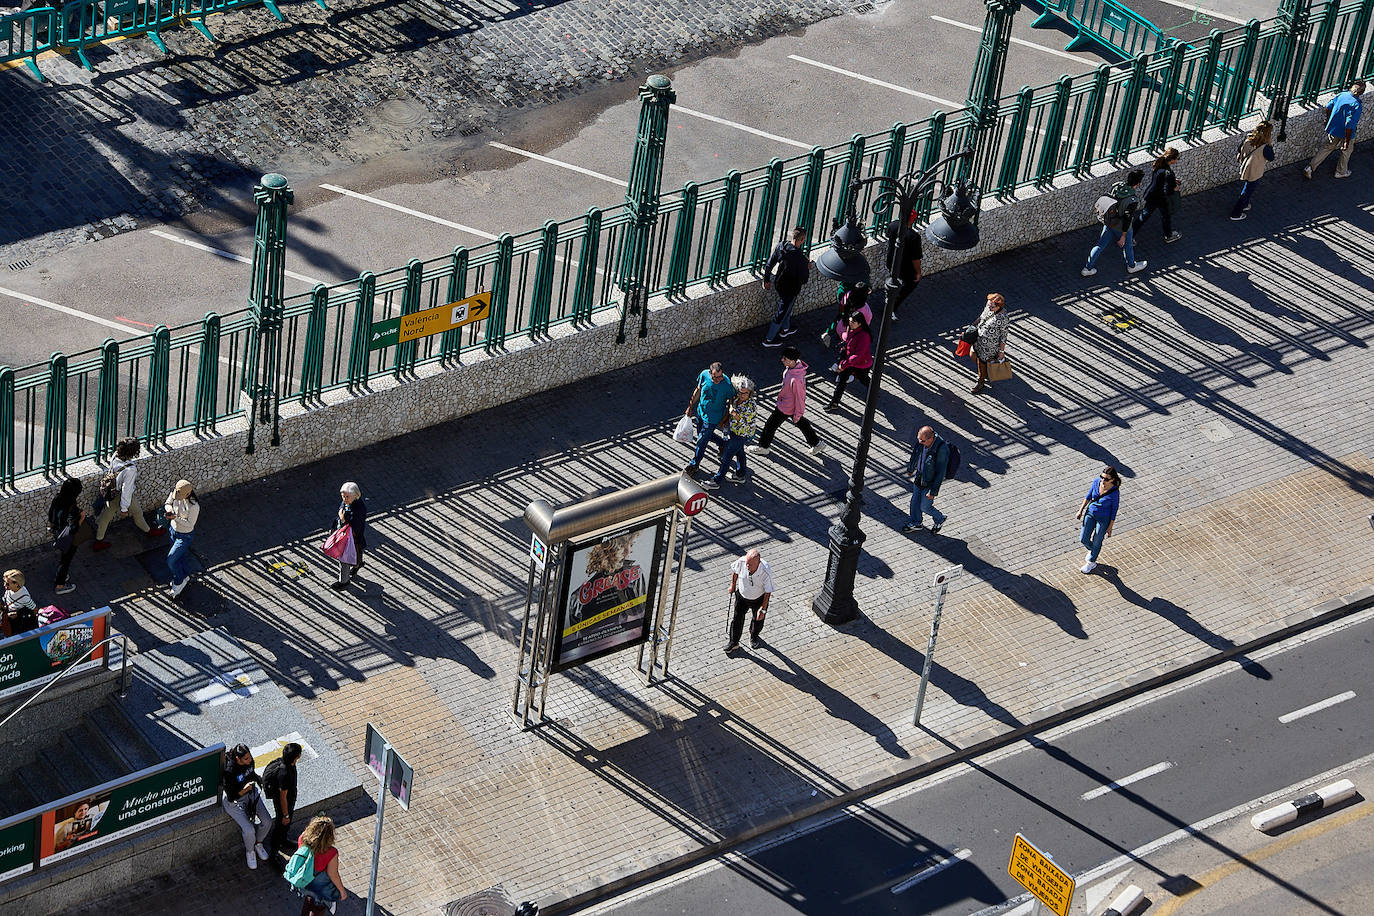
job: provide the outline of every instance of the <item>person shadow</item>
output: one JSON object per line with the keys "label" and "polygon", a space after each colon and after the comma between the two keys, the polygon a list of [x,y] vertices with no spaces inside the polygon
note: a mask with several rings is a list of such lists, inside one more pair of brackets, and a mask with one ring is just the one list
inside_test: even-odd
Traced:
{"label": "person shadow", "polygon": [[[1147,599],[1122,581],[1118,568],[1099,563],[1097,572],[1115,587],[1124,599],[1131,604],[1155,614],[1201,642],[1223,653],[1233,652],[1239,647],[1236,642],[1209,629],[1190,615],[1185,609],[1173,602],[1158,596]],[[1237,662],[1243,671],[1258,679],[1271,680],[1274,676],[1264,665],[1243,655],[1237,655]]]}

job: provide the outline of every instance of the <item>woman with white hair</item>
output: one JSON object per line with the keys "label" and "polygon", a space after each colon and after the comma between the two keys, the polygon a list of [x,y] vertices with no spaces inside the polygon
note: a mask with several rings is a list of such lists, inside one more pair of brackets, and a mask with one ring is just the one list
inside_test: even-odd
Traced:
{"label": "woman with white hair", "polygon": [[[723,477],[734,482],[743,482],[747,473],[744,446],[754,439],[756,418],[755,383],[745,375],[737,375],[730,378],[737,395],[729,405],[728,422],[728,439],[722,449],[720,470],[713,477],[702,482],[703,488],[710,489],[718,488]],[[737,470],[726,473],[733,459],[737,466]]]}
{"label": "woman with white hair", "polygon": [[365,542],[367,508],[358,486],[355,482],[345,482],[340,489],[341,502],[338,512],[336,529],[346,525],[350,527],[353,541],[356,551],[356,564],[349,564],[339,561],[339,581],[330,584],[335,591],[345,590],[356,572],[362,567]]}

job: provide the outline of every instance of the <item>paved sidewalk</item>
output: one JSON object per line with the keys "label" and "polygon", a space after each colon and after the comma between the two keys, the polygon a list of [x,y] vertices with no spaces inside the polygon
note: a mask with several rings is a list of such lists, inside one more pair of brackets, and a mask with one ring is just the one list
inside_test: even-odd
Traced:
{"label": "paved sidewalk", "polygon": [[[1138,246],[1151,269],[1127,280],[1120,262],[1106,257],[1094,282],[1077,277],[1091,234],[1081,231],[928,278],[898,326],[873,450],[859,595],[865,618],[838,630],[820,624],[808,607],[825,571],[825,532],[840,509],[826,494],[843,485],[860,403],[851,392],[844,414],[814,414],[831,453],[817,462],[787,430],[747,484],[717,490],[693,541],[669,684],[644,690],[623,654],[555,676],[548,692],[554,723],[526,734],[507,715],[525,578],[523,507],[537,495],[558,503],[680,469],[688,454],[667,435],[699,368],[714,358],[759,380],[771,401],[781,369],[750,333],[205,498],[195,547],[210,573],[176,606],[142,574],[132,533],[105,555],[80,554],[74,568],[81,603],[112,602],[119,624],[142,650],[211,626],[233,633],[342,753],[357,758],[365,721],[377,722],[418,770],[412,811],[388,810],[379,913],[434,913],[441,904],[502,883],[515,899],[563,897],[778,817],[1119,686],[1243,642],[1289,617],[1374,581],[1369,514],[1374,493],[1374,430],[1370,410],[1374,219],[1346,182],[1305,182],[1292,170],[1267,177],[1247,223],[1224,220],[1232,189],[1186,198],[1178,223],[1185,240],[1165,249],[1152,225]],[[221,861],[184,863],[168,882],[94,902],[85,912],[212,913],[232,896],[249,913],[294,912],[280,882],[227,849]],[[968,467],[941,495],[950,519],[940,537],[900,534],[909,490],[900,475],[912,430],[925,421],[952,433]],[[1017,379],[975,399],[949,342],[993,288],[1007,293]],[[762,548],[779,582],[762,650],[727,659],[722,652],[728,562],[752,545]],[[329,590],[319,544],[342,480],[359,481],[375,525],[364,588],[344,597]],[[1123,472],[1122,511],[1097,575],[1082,577],[1073,516],[1086,486],[1105,461]],[[969,570],[948,603],[922,732],[909,724],[929,623],[932,574],[955,562]],[[342,812],[342,872],[351,893],[365,891],[372,829],[369,803]],[[2,561],[24,568],[44,604],[52,558],[35,552]],[[815,341],[821,317],[808,315],[798,340],[815,370],[830,364]],[[1123,308],[1131,316],[1112,327],[1100,315]],[[814,404],[830,383],[811,377]]]}

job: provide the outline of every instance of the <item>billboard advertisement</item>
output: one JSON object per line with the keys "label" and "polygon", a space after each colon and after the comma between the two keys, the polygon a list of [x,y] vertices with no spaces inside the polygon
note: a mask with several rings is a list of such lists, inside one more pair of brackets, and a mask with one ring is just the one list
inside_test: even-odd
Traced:
{"label": "billboard advertisement", "polygon": [[557,616],[552,669],[558,671],[644,641],[648,635],[649,615],[659,577],[667,519],[658,517],[592,540],[569,544],[566,548]]}
{"label": "billboard advertisement", "polygon": [[65,619],[59,622],[0,641],[0,698],[41,686],[61,673],[64,669],[83,670],[107,665],[108,646],[101,646],[84,662],[73,664],[95,644],[108,637],[110,608],[101,609]]}
{"label": "billboard advertisement", "polygon": [[28,873],[34,869],[36,858],[36,817],[29,816],[22,819],[7,820],[0,825],[0,882]]}

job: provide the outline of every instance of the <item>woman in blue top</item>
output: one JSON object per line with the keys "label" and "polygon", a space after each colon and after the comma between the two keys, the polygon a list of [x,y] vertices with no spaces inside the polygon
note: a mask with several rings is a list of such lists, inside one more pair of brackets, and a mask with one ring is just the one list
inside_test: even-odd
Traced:
{"label": "woman in blue top", "polygon": [[1095,568],[1105,537],[1110,536],[1119,505],[1119,494],[1120,478],[1116,469],[1108,465],[1092,483],[1076,517],[1082,524],[1080,541],[1088,550],[1081,573],[1090,574]]}

